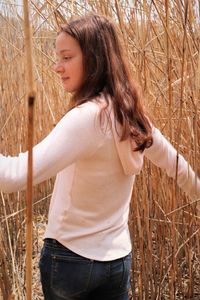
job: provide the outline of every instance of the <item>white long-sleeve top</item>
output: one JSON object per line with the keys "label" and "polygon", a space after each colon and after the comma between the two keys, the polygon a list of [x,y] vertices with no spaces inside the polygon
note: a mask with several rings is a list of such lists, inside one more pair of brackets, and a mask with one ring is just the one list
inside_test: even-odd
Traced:
{"label": "white long-sleeve top", "polygon": [[[111,127],[103,116],[100,123],[100,112],[103,105],[93,100],[73,109],[66,114],[48,136],[33,148],[33,183],[37,184],[57,174],[49,210],[48,223],[45,235],[46,238],[54,238],[65,246],[78,254],[91,259],[102,261],[113,260],[127,255],[131,250],[131,244],[128,226],[129,207],[135,175],[139,173],[142,167],[144,155],[156,165],[166,170],[168,175],[175,178],[176,174],[176,164],[177,152],[157,128],[153,128],[153,145],[142,153],[132,151],[133,144],[128,140],[120,142],[114,124],[114,117],[111,109]],[[0,154],[0,189],[8,193],[25,189],[27,176],[27,151],[16,157],[6,157]],[[177,184],[193,199],[200,196],[200,180],[195,181],[195,174],[183,157],[179,154]],[[121,130],[119,125],[117,130]]]}

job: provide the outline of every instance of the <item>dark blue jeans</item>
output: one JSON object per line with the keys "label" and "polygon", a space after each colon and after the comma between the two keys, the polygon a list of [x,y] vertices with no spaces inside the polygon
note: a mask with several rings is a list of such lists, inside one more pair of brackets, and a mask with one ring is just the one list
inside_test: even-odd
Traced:
{"label": "dark blue jeans", "polygon": [[44,245],[42,251],[39,265],[41,274],[41,281],[45,300],[129,300],[128,292],[130,284],[131,254],[127,255],[126,257],[111,261],[106,262],[102,262],[88,259],[76,254],[65,247],[55,240],[51,239],[45,239]]}

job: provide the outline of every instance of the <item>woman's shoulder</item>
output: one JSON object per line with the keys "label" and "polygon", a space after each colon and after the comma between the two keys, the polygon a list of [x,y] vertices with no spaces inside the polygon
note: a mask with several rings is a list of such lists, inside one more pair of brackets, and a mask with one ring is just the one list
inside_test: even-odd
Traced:
{"label": "woman's shoulder", "polygon": [[103,116],[106,115],[107,115],[107,111],[109,107],[109,106],[104,97],[103,96],[99,96],[91,99],[80,104],[69,111],[71,114],[79,118],[89,118],[89,119],[93,118],[97,119],[96,118],[100,117],[100,119],[104,119]]}
{"label": "woman's shoulder", "polygon": [[87,108],[99,111],[99,110],[104,109],[106,109],[109,105],[109,97],[106,96],[102,93],[101,93],[97,96],[92,98],[77,106],[77,108],[87,109]]}

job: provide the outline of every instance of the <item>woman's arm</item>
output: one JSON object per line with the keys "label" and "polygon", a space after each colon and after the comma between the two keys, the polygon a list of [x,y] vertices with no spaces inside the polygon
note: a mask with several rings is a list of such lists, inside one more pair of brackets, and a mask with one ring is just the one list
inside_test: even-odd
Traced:
{"label": "woman's arm", "polygon": [[[103,140],[103,135],[97,122],[97,118],[99,110],[98,104],[90,102],[73,109],[66,114],[48,136],[33,148],[33,184],[39,183],[55,175],[60,171],[76,161],[93,154],[101,144]],[[26,188],[27,172],[27,162],[28,152],[21,153],[16,157],[6,157],[0,154],[0,190],[7,192],[12,192],[24,189]]]}
{"label": "woman's arm", "polygon": [[[144,155],[150,160],[157,166],[161,168],[166,170],[169,177],[175,178],[176,176],[177,152],[175,148],[170,144],[157,128],[153,128],[153,145],[149,148],[144,150]],[[182,155],[178,154],[178,163],[177,182],[180,188],[189,195],[191,199],[200,198],[200,179],[195,177],[195,173],[192,169],[188,162],[184,159]]]}

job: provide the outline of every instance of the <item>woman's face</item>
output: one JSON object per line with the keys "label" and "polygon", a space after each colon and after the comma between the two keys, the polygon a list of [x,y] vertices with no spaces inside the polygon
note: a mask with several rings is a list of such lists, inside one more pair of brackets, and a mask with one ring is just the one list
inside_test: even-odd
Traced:
{"label": "woman's face", "polygon": [[57,36],[56,43],[56,53],[58,58],[57,62],[54,67],[54,71],[60,75],[62,82],[65,91],[70,92],[72,93],[77,91],[81,86],[83,82],[83,57],[81,49],[78,42],[72,37],[68,34],[64,32],[62,32]]}

